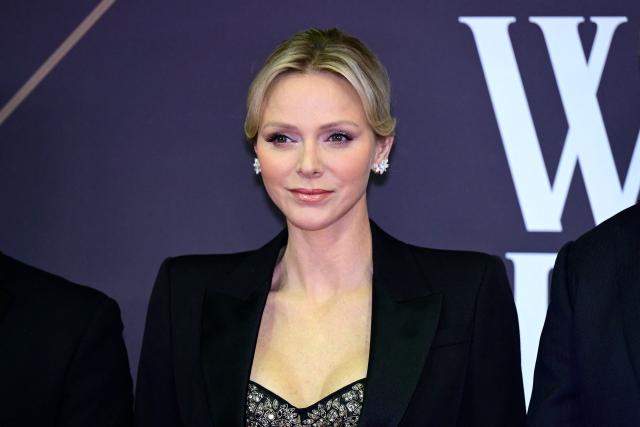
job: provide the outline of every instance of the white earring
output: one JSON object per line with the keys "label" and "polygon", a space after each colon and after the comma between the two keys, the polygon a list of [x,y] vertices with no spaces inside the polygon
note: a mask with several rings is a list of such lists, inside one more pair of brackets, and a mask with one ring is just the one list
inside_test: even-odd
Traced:
{"label": "white earring", "polygon": [[253,166],[256,175],[257,175],[261,173],[261,165],[259,160],[256,156],[254,159]]}
{"label": "white earring", "polygon": [[389,163],[387,157],[379,162],[373,164],[372,168],[373,172],[380,175],[384,174],[389,167]]}

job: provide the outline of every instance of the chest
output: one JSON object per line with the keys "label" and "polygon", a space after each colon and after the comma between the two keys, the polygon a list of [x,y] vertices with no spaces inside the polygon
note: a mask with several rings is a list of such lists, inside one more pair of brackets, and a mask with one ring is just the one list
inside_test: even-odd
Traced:
{"label": "chest", "polygon": [[260,325],[251,373],[251,380],[275,392],[296,406],[303,407],[316,402],[345,385],[366,377],[368,361],[371,324],[371,299],[365,295],[360,297],[349,297],[321,307],[288,301],[281,301],[276,298],[267,301]]}

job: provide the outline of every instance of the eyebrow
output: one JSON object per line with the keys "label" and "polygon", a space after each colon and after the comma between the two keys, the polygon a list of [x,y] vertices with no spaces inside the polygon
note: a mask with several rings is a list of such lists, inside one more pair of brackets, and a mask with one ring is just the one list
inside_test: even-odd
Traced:
{"label": "eyebrow", "polygon": [[[352,126],[357,128],[361,127],[357,123],[350,121],[346,120],[342,121],[333,122],[325,124],[320,127],[321,130],[338,127],[346,125]],[[296,126],[282,122],[268,122],[262,126],[262,128],[273,127],[288,129],[297,129]]]}
{"label": "eyebrow", "polygon": [[358,128],[360,127],[357,123],[350,121],[337,121],[339,122],[334,122],[326,124],[321,126],[321,129],[325,129],[338,127],[346,125],[352,126]]}

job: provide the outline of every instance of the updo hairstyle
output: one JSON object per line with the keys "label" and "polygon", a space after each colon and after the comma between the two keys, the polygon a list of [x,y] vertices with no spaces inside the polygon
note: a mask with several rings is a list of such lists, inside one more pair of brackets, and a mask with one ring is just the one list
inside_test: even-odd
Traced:
{"label": "updo hairstyle", "polygon": [[294,35],[280,44],[269,56],[251,84],[247,99],[247,112],[244,125],[244,130],[247,140],[255,144],[260,124],[264,103],[271,85],[278,77],[289,73],[330,72],[347,80],[359,95],[368,121],[375,134],[380,137],[394,136],[396,121],[390,114],[390,85],[387,71],[372,51],[356,38],[348,35],[335,28],[324,30],[312,28]]}

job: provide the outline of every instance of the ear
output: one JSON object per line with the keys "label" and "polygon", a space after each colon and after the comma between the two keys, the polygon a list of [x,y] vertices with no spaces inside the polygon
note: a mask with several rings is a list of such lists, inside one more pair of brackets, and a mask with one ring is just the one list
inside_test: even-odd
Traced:
{"label": "ear", "polygon": [[394,142],[394,136],[387,136],[385,137],[379,137],[377,140],[375,150],[374,162],[378,163],[379,162],[384,159],[388,159],[390,152]]}

